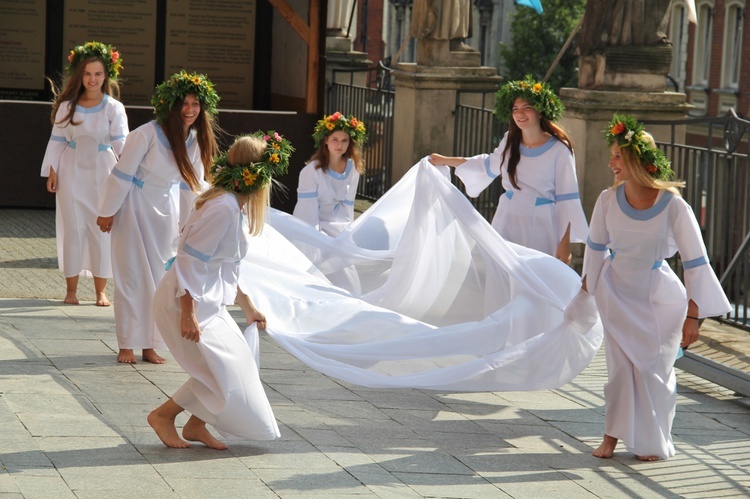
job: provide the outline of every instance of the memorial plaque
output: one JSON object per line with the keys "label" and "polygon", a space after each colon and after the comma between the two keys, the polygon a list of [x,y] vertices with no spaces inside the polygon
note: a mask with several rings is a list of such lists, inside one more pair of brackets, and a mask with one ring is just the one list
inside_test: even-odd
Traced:
{"label": "memorial plaque", "polygon": [[65,0],[62,58],[67,63],[68,50],[87,41],[97,41],[112,45],[120,52],[123,59],[123,68],[120,74],[121,96],[123,103],[131,105],[150,105],[150,100],[154,90],[155,74],[156,18],[156,2],[152,0]]}
{"label": "memorial plaque", "polygon": [[0,99],[13,100],[35,100],[44,99],[45,78],[46,0],[1,0],[0,5]]}
{"label": "memorial plaque", "polygon": [[165,78],[182,69],[206,74],[214,84],[221,99],[220,108],[252,109],[256,5],[255,1],[239,0],[167,0],[166,23]]}

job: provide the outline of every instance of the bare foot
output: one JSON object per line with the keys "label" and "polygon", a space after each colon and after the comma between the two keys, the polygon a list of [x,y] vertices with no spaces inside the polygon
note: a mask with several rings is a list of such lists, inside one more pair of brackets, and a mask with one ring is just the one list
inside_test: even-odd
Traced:
{"label": "bare foot", "polygon": [[178,434],[175,426],[174,419],[158,414],[158,409],[153,411],[148,415],[147,420],[149,424],[154,430],[162,442],[167,446],[171,448],[186,448],[191,447],[189,443],[181,439]]}
{"label": "bare foot", "polygon": [[601,458],[611,458],[617,445],[618,439],[605,434],[602,442],[598,448],[593,451],[593,456]]}
{"label": "bare foot", "polygon": [[154,349],[143,349],[142,355],[144,361],[156,364],[163,364],[167,362],[167,360],[156,353]]}
{"label": "bare foot", "polygon": [[651,462],[659,460],[659,457],[657,456],[635,456],[641,461]]}
{"label": "bare foot", "polygon": [[64,303],[77,305],[79,304],[79,300],[78,300],[76,291],[67,291],[64,299]]}
{"label": "bare foot", "polygon": [[195,416],[191,416],[183,429],[182,434],[185,439],[191,441],[197,441],[201,442],[208,447],[219,450],[227,450],[227,445],[213,437],[206,427],[204,422]]}
{"label": "bare foot", "polygon": [[136,364],[137,360],[132,349],[120,349],[118,353],[117,360],[119,363]]}
{"label": "bare foot", "polygon": [[106,295],[104,292],[97,292],[96,303],[97,306],[106,307],[110,306],[111,304]]}

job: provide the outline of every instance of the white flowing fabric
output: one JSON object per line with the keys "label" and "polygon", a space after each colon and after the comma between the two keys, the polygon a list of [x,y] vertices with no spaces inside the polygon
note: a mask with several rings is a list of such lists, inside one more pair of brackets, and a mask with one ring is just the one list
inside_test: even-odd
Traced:
{"label": "white flowing fabric", "polygon": [[[407,387],[454,391],[542,390],[563,386],[586,367],[602,342],[602,330],[593,300],[584,294],[571,301],[580,287],[580,276],[552,257],[504,241],[447,179],[447,169],[439,169],[423,160],[337,238],[330,238],[288,215],[274,211],[262,237],[252,239],[248,255],[242,263],[240,281],[267,318],[271,337],[303,362],[328,375],[366,387]],[[338,278],[346,289],[334,286],[319,273]]]}

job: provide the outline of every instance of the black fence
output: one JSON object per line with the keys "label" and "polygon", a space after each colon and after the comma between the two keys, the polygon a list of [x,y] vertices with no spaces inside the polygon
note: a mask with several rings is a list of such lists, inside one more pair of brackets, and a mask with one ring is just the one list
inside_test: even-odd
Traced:
{"label": "black fence", "polygon": [[360,180],[357,195],[375,201],[390,188],[391,170],[393,151],[393,113],[395,96],[390,69],[381,64],[376,67],[363,70],[348,71],[334,71],[328,94],[326,105],[327,114],[338,111],[346,115],[353,115],[364,121],[368,132],[368,140],[363,149],[366,171]]}

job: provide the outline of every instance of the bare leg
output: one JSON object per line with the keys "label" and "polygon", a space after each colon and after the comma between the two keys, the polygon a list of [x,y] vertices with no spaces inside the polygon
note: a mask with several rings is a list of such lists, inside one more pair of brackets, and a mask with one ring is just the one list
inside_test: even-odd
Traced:
{"label": "bare leg", "polygon": [[166,359],[160,356],[156,353],[154,349],[143,349],[142,354],[144,361],[156,364],[163,364],[167,362]]}
{"label": "bare leg", "polygon": [[602,442],[597,449],[593,451],[593,456],[601,458],[611,458],[618,443],[618,439],[614,437],[605,434]]}
{"label": "bare leg", "polygon": [[219,450],[227,450],[227,445],[214,438],[206,427],[206,423],[200,419],[193,415],[192,414],[188,421],[184,426],[182,434],[185,439],[191,441],[199,441],[206,445],[207,447]]}
{"label": "bare leg", "polygon": [[179,437],[175,425],[175,417],[184,410],[170,398],[166,402],[154,410],[148,415],[147,420],[149,424],[163,443],[170,448],[187,448],[191,445]]}
{"label": "bare leg", "polygon": [[79,301],[77,297],[77,289],[79,278],[79,276],[75,276],[73,277],[66,277],[66,295],[64,299],[64,303],[69,304],[73,304],[78,305]]}
{"label": "bare leg", "polygon": [[106,289],[107,279],[99,277],[93,277],[94,281],[96,294],[96,305],[105,307],[110,306],[110,302],[106,295]]}
{"label": "bare leg", "polygon": [[136,358],[132,349],[124,349],[120,348],[118,353],[117,360],[118,362],[123,363],[132,364],[136,364],[137,362]]}
{"label": "bare leg", "polygon": [[659,457],[657,456],[635,456],[641,461],[651,462],[659,460]]}

